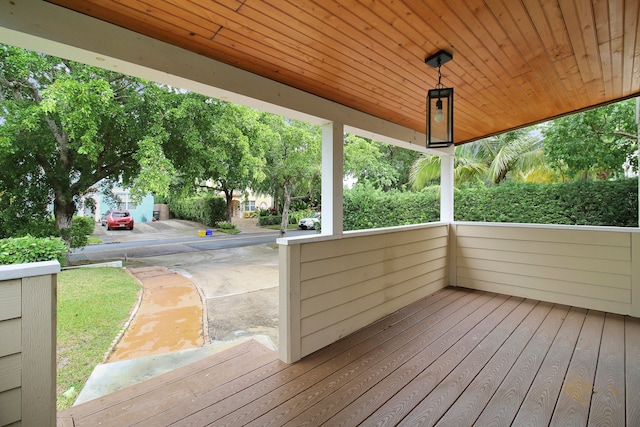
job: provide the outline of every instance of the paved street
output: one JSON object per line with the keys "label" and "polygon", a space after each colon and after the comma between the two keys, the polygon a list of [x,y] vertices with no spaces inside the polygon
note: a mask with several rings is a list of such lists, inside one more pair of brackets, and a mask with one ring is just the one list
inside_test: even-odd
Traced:
{"label": "paved street", "polygon": [[[97,245],[90,245],[80,250],[74,251],[70,257],[71,262],[96,262],[112,260],[149,257],[242,247],[273,243],[280,237],[278,231],[263,228],[256,226],[257,219],[234,219],[234,222],[242,232],[240,234],[232,235],[214,231],[211,236],[199,236],[197,232],[207,230],[201,224],[180,220],[171,220],[152,223],[144,223],[136,224],[133,230],[114,230],[108,231],[98,224],[93,235],[101,239],[104,243]],[[316,233],[312,230],[289,230],[287,236],[293,236]]]}

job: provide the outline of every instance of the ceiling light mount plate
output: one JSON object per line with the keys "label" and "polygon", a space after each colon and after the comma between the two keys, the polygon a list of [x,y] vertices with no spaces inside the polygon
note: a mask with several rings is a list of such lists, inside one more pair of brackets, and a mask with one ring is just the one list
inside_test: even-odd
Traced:
{"label": "ceiling light mount plate", "polygon": [[452,54],[444,50],[440,50],[440,51],[432,55],[425,59],[425,63],[433,68],[438,68],[448,62],[453,58]]}

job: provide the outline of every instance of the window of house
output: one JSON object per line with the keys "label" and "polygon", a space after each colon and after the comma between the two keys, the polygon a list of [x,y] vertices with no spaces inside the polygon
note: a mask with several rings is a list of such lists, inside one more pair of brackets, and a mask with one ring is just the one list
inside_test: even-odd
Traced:
{"label": "window of house", "polygon": [[256,204],[255,200],[251,201],[245,201],[244,204],[244,211],[247,212],[255,211],[256,209]]}
{"label": "window of house", "polygon": [[130,202],[130,197],[129,193],[116,193],[116,198],[118,202],[118,209],[121,210],[135,210],[137,207],[137,205],[131,201]]}

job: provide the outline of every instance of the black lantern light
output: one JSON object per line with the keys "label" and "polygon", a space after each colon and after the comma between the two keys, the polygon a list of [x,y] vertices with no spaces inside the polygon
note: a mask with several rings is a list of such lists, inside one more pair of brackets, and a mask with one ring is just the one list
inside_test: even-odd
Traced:
{"label": "black lantern light", "polygon": [[452,59],[452,54],[442,50],[437,53],[427,58],[424,62],[432,67],[438,69],[438,82],[435,88],[428,91],[427,102],[427,148],[440,148],[447,147],[453,144],[453,88],[447,88],[442,85],[441,80],[441,66]]}

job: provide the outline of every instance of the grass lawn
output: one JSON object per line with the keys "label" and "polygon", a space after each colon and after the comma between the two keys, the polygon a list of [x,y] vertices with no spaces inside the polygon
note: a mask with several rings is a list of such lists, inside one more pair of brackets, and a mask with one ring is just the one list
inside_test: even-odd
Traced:
{"label": "grass lawn", "polygon": [[57,409],[61,410],[70,407],[73,403],[96,365],[102,363],[104,355],[128,318],[137,298],[137,294],[141,289],[135,280],[122,269],[114,268],[86,268],[61,271],[58,276],[57,351]]}

